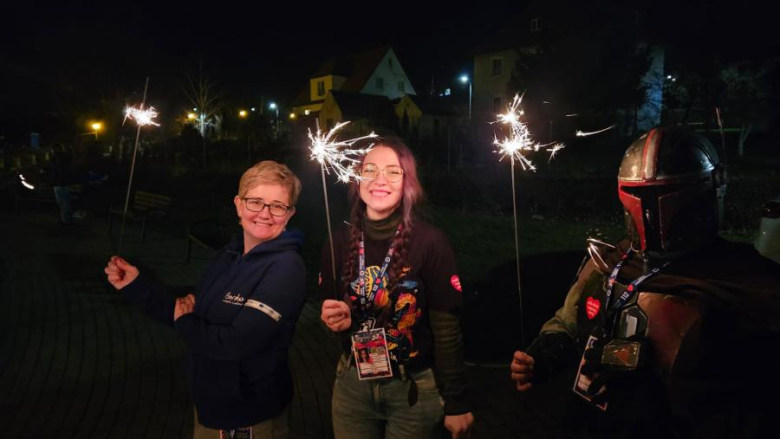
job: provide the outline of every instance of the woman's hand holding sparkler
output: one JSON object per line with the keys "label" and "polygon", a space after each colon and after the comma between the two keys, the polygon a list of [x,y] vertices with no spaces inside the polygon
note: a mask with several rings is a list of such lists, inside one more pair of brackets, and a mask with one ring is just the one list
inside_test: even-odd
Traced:
{"label": "woman's hand holding sparkler", "polygon": [[349,329],[351,326],[351,309],[345,302],[336,300],[328,299],[323,302],[321,314],[321,319],[330,330],[336,332],[340,332]]}
{"label": "woman's hand holding sparkler", "polygon": [[139,274],[139,270],[134,266],[130,264],[119,256],[112,256],[109,261],[104,271],[107,275],[107,280],[115,289],[120,290],[135,280]]}

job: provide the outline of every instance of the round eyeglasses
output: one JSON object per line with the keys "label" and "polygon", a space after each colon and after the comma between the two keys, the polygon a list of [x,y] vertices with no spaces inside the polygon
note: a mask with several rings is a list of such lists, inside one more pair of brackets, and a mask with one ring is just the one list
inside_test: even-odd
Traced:
{"label": "round eyeglasses", "polygon": [[403,169],[399,166],[395,165],[391,165],[381,169],[374,165],[370,164],[365,164],[361,170],[360,175],[360,179],[367,181],[373,181],[379,176],[380,172],[384,174],[385,179],[389,182],[394,183],[401,181],[403,177],[404,173]]}
{"label": "round eyeglasses", "polygon": [[272,216],[281,217],[285,215],[289,211],[290,207],[280,203],[265,203],[262,199],[258,198],[242,198],[244,201],[247,209],[253,212],[261,212],[268,206],[269,212]]}

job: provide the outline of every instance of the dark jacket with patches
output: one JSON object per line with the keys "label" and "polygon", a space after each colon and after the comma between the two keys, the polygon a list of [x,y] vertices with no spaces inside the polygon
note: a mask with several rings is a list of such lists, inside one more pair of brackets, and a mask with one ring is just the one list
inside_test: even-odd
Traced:
{"label": "dark jacket with patches", "polygon": [[300,240],[294,235],[286,232],[273,240],[259,245],[243,256],[243,239],[238,235],[214,257],[198,287],[194,312],[183,316],[173,322],[175,299],[141,276],[124,289],[128,298],[161,323],[175,327],[189,349],[188,379],[200,422],[207,427],[217,429],[231,429],[250,426],[279,415],[292,399],[293,384],[288,365],[288,352],[297,320],[305,300],[305,266],[299,254]]}

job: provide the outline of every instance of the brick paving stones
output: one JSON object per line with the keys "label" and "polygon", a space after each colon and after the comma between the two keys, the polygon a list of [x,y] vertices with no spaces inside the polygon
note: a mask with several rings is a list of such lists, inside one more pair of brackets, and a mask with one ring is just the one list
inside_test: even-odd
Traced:
{"label": "brick paving stones", "polygon": [[[102,270],[116,242],[116,230],[112,242],[104,222],[99,219],[73,227],[58,226],[52,212],[30,212],[18,217],[0,211],[0,395],[0,437],[125,438],[191,438],[194,412],[182,376],[182,361],[185,349],[174,332],[151,321],[108,285]],[[330,414],[331,391],[339,350],[335,338],[320,325],[318,304],[309,299],[301,315],[290,354],[290,363],[297,387],[291,409],[293,438],[332,438]],[[472,438],[540,438],[557,437],[555,410],[560,401],[542,391],[518,396],[510,382],[507,366],[469,368],[477,421]],[[180,293],[197,282],[210,254],[195,248],[192,263],[184,264],[185,240],[152,230],[143,246],[137,233],[126,234],[123,255],[143,267],[152,267],[161,280]]]}

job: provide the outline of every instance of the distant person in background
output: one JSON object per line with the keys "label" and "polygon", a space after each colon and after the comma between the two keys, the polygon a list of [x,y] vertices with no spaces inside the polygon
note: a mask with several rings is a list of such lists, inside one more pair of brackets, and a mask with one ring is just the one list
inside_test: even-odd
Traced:
{"label": "distant person in background", "polygon": [[749,245],[726,241],[718,236],[727,181],[725,169],[711,143],[705,137],[682,128],[655,128],[629,145],[618,171],[618,193],[624,208],[628,237],[614,244],[591,245],[589,260],[583,265],[561,308],[543,326],[538,336],[525,351],[515,351],[510,368],[518,391],[524,391],[556,374],[569,373],[572,399],[566,418],[566,437],[686,438],[775,437],[780,410],[777,351],[780,341],[780,269]]}
{"label": "distant person in background", "polygon": [[248,169],[242,176],[234,203],[243,233],[234,237],[229,244],[215,255],[195,293],[178,299],[162,291],[134,266],[116,255],[111,258],[105,270],[109,282],[133,303],[159,322],[175,328],[189,350],[187,376],[196,411],[194,439],[219,439],[225,437],[251,437],[255,439],[288,438],[289,407],[293,396],[293,380],[288,365],[288,353],[296,323],[305,301],[305,267],[300,254],[301,242],[299,234],[286,231],[287,223],[293,215],[301,188],[300,180],[284,165],[271,161],[263,161]]}
{"label": "distant person in background", "polygon": [[74,223],[69,185],[74,183],[71,167],[72,156],[61,143],[56,143],[52,145],[53,155],[51,164],[49,168],[55,199],[60,211],[60,224],[66,225],[70,225]]}

